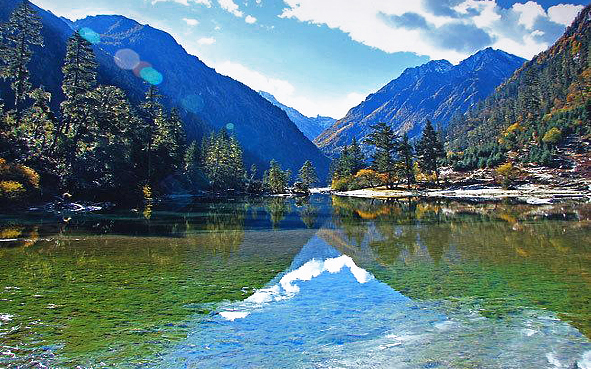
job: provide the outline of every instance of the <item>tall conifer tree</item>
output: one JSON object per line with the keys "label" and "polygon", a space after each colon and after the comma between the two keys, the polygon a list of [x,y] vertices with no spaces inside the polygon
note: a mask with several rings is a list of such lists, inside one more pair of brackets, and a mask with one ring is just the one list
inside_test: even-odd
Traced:
{"label": "tall conifer tree", "polygon": [[413,148],[409,141],[407,133],[405,132],[397,149],[400,160],[401,170],[401,175],[405,180],[409,189],[410,189],[411,185],[415,180],[414,171],[413,152]]}
{"label": "tall conifer tree", "polygon": [[385,123],[379,123],[372,126],[373,132],[369,135],[368,135],[365,142],[369,145],[374,146],[375,150],[373,157],[373,163],[372,165],[375,170],[388,176],[387,184],[390,188],[393,184],[393,176],[396,169],[396,165],[395,156],[398,145],[398,140],[391,127]]}
{"label": "tall conifer tree", "polygon": [[29,80],[30,73],[28,69],[28,64],[31,58],[32,54],[31,46],[44,46],[44,41],[40,32],[42,28],[41,20],[28,0],[23,0],[11,15],[7,23],[2,27],[4,45],[0,54],[4,63],[1,73],[2,77],[11,81],[11,86],[15,96],[15,107],[19,116],[19,106],[22,101],[25,100],[31,88],[31,84]]}
{"label": "tall conifer tree", "polygon": [[303,165],[299,171],[299,178],[305,188],[309,188],[312,185],[318,181],[318,179],[316,171],[312,164],[308,159]]}
{"label": "tall conifer tree", "polygon": [[92,45],[77,32],[75,32],[68,41],[66,54],[62,70],[64,76],[62,86],[63,91],[66,99],[61,105],[63,120],[62,126],[59,127],[59,132],[71,138],[74,144],[84,132],[86,123],[92,108],[92,103],[89,93],[93,90],[96,85],[96,73],[97,65]]}
{"label": "tall conifer tree", "polygon": [[427,172],[431,172],[435,174],[437,183],[439,182],[439,159],[446,157],[442,142],[440,140],[430,120],[427,120],[426,125],[417,146],[417,153],[419,164],[422,170]]}

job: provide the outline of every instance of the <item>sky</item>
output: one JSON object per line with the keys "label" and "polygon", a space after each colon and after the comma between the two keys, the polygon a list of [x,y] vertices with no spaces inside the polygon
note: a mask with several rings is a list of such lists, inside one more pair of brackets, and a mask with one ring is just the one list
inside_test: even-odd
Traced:
{"label": "sky", "polygon": [[309,116],[322,115],[343,118],[347,111],[399,75],[407,68],[423,64],[431,60],[446,59],[455,64],[482,49],[492,47],[529,59],[553,44],[588,1],[572,0],[563,1],[545,0],[530,1],[494,0],[83,0],[31,0],[37,5],[58,15],[74,20],[97,14],[120,14],[168,32],[189,52],[220,73],[241,81],[256,90],[264,90],[274,95],[281,102]]}

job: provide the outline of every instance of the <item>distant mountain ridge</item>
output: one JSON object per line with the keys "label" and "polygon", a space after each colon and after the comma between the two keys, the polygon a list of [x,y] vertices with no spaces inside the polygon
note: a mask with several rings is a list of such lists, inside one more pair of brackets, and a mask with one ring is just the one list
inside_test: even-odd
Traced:
{"label": "distant mountain ridge", "polygon": [[426,119],[430,119],[441,128],[445,128],[454,115],[463,113],[490,94],[518,68],[526,61],[521,58],[502,51],[488,48],[471,56],[455,66],[446,60],[436,60],[417,67],[406,69],[402,74],[375,93],[370,95],[360,104],[349,111],[346,116],[338,121],[316,138],[315,142],[325,153],[334,154],[343,146],[349,144],[354,137],[361,141],[371,130],[370,126],[380,122],[389,123],[398,134],[406,132],[412,138],[417,137],[422,132]]}
{"label": "distant mountain ridge", "polygon": [[304,134],[309,139],[312,141],[326,129],[333,125],[337,121],[334,118],[322,116],[312,117],[305,116],[296,109],[285,105],[279,102],[272,94],[263,91],[259,91],[259,94],[276,106],[282,109],[288,116]]}
{"label": "distant mountain ridge", "polygon": [[[189,139],[199,140],[210,131],[227,128],[234,132],[244,148],[246,165],[257,164],[260,173],[267,168],[271,159],[275,159],[285,168],[297,173],[304,161],[309,160],[314,164],[320,177],[324,178],[328,172],[329,161],[312,142],[306,138],[282,110],[276,107],[244,84],[219,74],[196,57],[188,54],[168,33],[121,16],[111,15],[89,17],[73,22],[68,22],[43,9],[37,9],[43,24],[42,32],[47,47],[36,48],[30,65],[33,86],[43,86],[53,94],[52,105],[55,110],[63,99],[61,91],[61,67],[64,58],[67,40],[76,29],[87,27],[100,34],[101,42],[94,47],[99,65],[98,74],[99,83],[118,86],[123,89],[131,100],[136,103],[142,100],[147,87],[145,82],[131,71],[120,69],[113,59],[118,50],[131,49],[163,75],[163,82],[157,86],[167,106],[178,106],[182,111]],[[5,21],[20,1],[16,0],[1,0],[0,5],[0,21]],[[2,87],[2,98],[9,102],[10,89]]]}

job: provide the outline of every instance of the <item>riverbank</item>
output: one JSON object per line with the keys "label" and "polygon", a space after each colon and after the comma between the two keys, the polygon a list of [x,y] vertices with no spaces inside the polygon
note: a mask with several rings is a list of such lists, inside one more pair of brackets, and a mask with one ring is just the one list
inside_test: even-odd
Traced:
{"label": "riverbank", "polygon": [[591,202],[591,183],[585,188],[558,187],[549,185],[535,184],[523,184],[509,189],[505,189],[500,186],[488,185],[478,185],[456,186],[440,189],[429,189],[411,190],[395,189],[391,190],[383,188],[372,188],[350,191],[336,192],[332,192],[333,195],[366,198],[406,198],[413,197],[417,198],[446,199],[450,199],[464,201],[493,201],[512,200],[518,202],[532,204],[548,204],[568,200],[572,200],[584,202]]}

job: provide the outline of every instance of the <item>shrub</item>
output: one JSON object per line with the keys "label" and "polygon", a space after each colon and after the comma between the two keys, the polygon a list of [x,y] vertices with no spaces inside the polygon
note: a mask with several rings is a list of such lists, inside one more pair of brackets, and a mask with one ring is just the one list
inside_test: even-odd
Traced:
{"label": "shrub", "polygon": [[370,187],[374,187],[378,186],[382,184],[384,179],[382,175],[375,171],[371,169],[361,169],[355,176],[355,182],[357,182],[357,185],[365,188]]}
{"label": "shrub", "polygon": [[26,191],[24,187],[21,183],[14,181],[0,181],[0,200],[18,200],[25,196]]}
{"label": "shrub", "polygon": [[551,145],[555,145],[556,144],[561,140],[562,136],[562,132],[559,128],[553,127],[547,131],[542,139],[543,142]]}
{"label": "shrub", "polygon": [[515,180],[519,174],[519,170],[513,166],[512,162],[508,162],[499,166],[495,171],[498,176],[500,177],[500,181],[504,188],[508,188],[512,184],[513,184]]}
{"label": "shrub", "polygon": [[23,165],[9,163],[4,159],[0,157],[0,201],[20,200],[33,194],[39,188],[40,180],[39,174],[33,169]]}
{"label": "shrub", "polygon": [[0,158],[0,180],[4,180],[7,181],[11,180],[19,182],[23,184],[24,186],[32,188],[38,188],[40,180],[39,174],[33,169],[23,165],[17,164],[13,164],[7,163],[5,159]]}
{"label": "shrub", "polygon": [[351,176],[347,176],[345,177],[332,179],[331,187],[333,190],[340,191],[347,191],[351,189],[352,188],[352,184],[355,178]]}
{"label": "shrub", "polygon": [[29,167],[22,165],[17,165],[16,168],[17,171],[21,176],[25,183],[27,183],[31,186],[35,188],[39,188],[40,178],[39,174],[36,171]]}
{"label": "shrub", "polygon": [[346,176],[338,178],[333,178],[331,185],[331,189],[338,191],[349,191],[378,186],[386,182],[387,178],[384,174],[381,174],[373,170],[367,169],[363,169],[358,172],[355,176]]}

